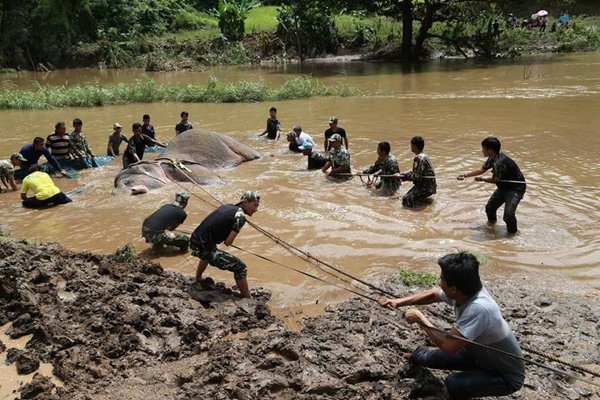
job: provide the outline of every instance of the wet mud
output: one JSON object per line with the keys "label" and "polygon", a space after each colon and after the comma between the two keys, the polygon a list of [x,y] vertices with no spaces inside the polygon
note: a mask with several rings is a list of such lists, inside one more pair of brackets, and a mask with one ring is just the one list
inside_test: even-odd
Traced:
{"label": "wet mud", "polygon": [[[23,350],[12,349],[0,343],[0,352],[7,352],[6,363],[16,363],[19,373],[33,373],[42,361],[52,363],[54,375],[64,384],[59,388],[47,377],[37,373],[31,382],[20,387],[15,396],[24,399],[177,399],[203,398],[224,399],[384,399],[439,398],[444,371],[426,371],[409,365],[402,355],[428,343],[422,331],[404,324],[399,311],[386,310],[365,299],[353,298],[338,304],[325,306],[324,314],[305,318],[299,331],[292,331],[272,315],[267,303],[271,294],[261,289],[253,289],[254,300],[241,300],[237,293],[220,282],[206,289],[194,285],[192,277],[165,270],[158,264],[138,258],[123,262],[118,257],[72,252],[57,244],[36,243],[0,237],[0,325],[11,324],[6,334],[12,338],[33,335]],[[531,279],[486,284],[522,344],[599,371],[600,301],[594,291],[569,292],[556,287],[533,286]],[[515,399],[592,399],[600,397],[598,387],[578,382],[570,382],[549,371],[529,366],[524,389],[509,397]],[[390,276],[380,283],[395,293],[406,293],[411,290]],[[432,309],[451,319],[450,309],[431,305]],[[448,327],[448,321],[427,314],[437,326]],[[526,356],[539,361],[549,362],[527,352]]]}

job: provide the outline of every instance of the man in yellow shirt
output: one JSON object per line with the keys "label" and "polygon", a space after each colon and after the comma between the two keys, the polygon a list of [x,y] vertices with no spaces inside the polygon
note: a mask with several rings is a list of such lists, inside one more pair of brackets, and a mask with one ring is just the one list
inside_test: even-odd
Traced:
{"label": "man in yellow shirt", "polygon": [[[57,188],[48,174],[40,171],[40,168],[38,164],[34,164],[29,168],[30,174],[22,181],[21,192],[22,206],[29,208],[38,208],[53,204],[65,204],[73,201]],[[31,197],[27,197],[27,194],[30,189],[36,196]]]}

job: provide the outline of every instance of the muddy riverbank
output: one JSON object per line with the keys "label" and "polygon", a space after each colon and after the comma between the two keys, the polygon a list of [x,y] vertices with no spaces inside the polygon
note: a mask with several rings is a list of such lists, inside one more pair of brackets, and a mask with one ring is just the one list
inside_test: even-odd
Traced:
{"label": "muddy riverbank", "polygon": [[[255,300],[240,300],[234,292],[221,283],[206,291],[194,286],[191,277],[165,270],[158,264],[122,253],[106,256],[68,251],[59,244],[31,242],[3,237],[0,252],[0,325],[11,324],[5,333],[12,339],[33,335],[23,350],[0,344],[0,352],[23,373],[35,373],[39,363],[52,363],[54,375],[63,383],[59,386],[40,374],[10,397],[49,399],[184,399],[195,398],[236,399],[275,398],[394,399],[436,397],[443,373],[411,370],[401,355],[427,342],[419,330],[402,326],[400,315],[356,298],[325,307],[323,314],[304,318],[299,331],[292,331],[271,313],[267,303],[271,294],[261,289],[254,289]],[[598,354],[600,303],[597,292],[583,289],[572,292],[564,287],[516,277],[512,282],[490,283],[486,285],[502,307],[504,315],[522,343],[599,371]],[[512,399],[599,398],[598,388],[578,382],[569,382],[545,370],[529,366],[525,387]],[[382,283],[393,292],[403,293],[412,290],[391,278]],[[447,327],[447,323],[433,318],[436,324]]]}

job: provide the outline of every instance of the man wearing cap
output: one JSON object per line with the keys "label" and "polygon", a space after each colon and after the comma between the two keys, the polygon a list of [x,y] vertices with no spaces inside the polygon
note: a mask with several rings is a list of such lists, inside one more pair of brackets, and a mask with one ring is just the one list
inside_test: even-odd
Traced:
{"label": "man wearing cap", "polygon": [[[14,177],[14,166],[20,166],[22,163],[28,161],[19,153],[15,153],[11,155],[10,160],[0,160],[0,180],[9,192],[9,184],[12,191],[16,191],[17,188]],[[0,193],[2,190],[0,187]]]}
{"label": "man wearing cap", "polygon": [[329,139],[335,134],[339,135],[343,138],[345,148],[348,149],[348,141],[346,132],[344,128],[338,126],[338,117],[332,116],[329,120],[329,124],[330,128],[326,129],[324,133],[325,138],[324,147],[325,151],[330,150],[330,143]]}
{"label": "man wearing cap", "polygon": [[323,167],[322,172],[326,173],[331,168],[329,175],[334,176],[337,174],[351,174],[350,163],[350,155],[347,149],[342,146],[342,137],[338,134],[333,134],[328,140],[330,143],[329,159]]}
{"label": "man wearing cap", "polygon": [[120,153],[120,143],[124,142],[128,143],[128,139],[122,132],[122,126],[116,121],[113,126],[113,133],[109,135],[108,141],[107,152],[107,156],[117,157]]}
{"label": "man wearing cap", "polygon": [[171,232],[185,221],[187,214],[184,210],[187,205],[189,198],[188,193],[181,191],[176,193],[175,202],[164,205],[144,220],[142,228],[142,237],[149,243],[159,246],[172,246],[177,247],[182,251],[187,251],[190,239],[188,235]]}
{"label": "man wearing cap", "polygon": [[301,150],[303,155],[307,156],[308,160],[308,164],[307,168],[308,170],[317,169],[321,169],[325,165],[328,160],[326,156],[320,153],[312,150],[314,146],[311,142],[306,142],[301,146],[299,146],[299,150]]}
{"label": "man wearing cap", "polygon": [[314,141],[311,136],[303,131],[301,125],[295,125],[292,131],[288,132],[287,137],[289,144],[289,149],[294,152],[300,152],[302,151],[298,148],[306,142],[311,143],[314,147]]}
{"label": "man wearing cap", "polygon": [[15,171],[15,177],[17,180],[21,180],[29,174],[29,169],[33,164],[37,164],[41,156],[44,156],[46,159],[54,169],[64,176],[67,176],[67,172],[63,170],[56,159],[52,155],[49,150],[45,146],[45,139],[41,137],[35,137],[33,143],[24,145],[19,152],[26,161],[21,160],[20,170]]}
{"label": "man wearing cap", "polygon": [[[38,208],[53,204],[56,205],[69,203],[73,201],[57,188],[48,174],[40,171],[40,167],[38,164],[34,164],[29,167],[30,174],[26,176],[22,183],[21,192],[22,206],[29,208]],[[27,197],[27,194],[30,189],[34,193],[34,197]]]}
{"label": "man wearing cap", "polygon": [[235,204],[224,204],[208,215],[194,231],[190,240],[192,255],[200,258],[196,274],[196,282],[203,284],[207,282],[201,277],[209,264],[223,270],[233,271],[234,278],[243,298],[252,298],[247,281],[247,268],[244,262],[232,255],[217,248],[218,244],[223,243],[230,247],[246,222],[246,215],[251,216],[257,211],[260,203],[260,197],[257,192],[247,191],[241,196],[241,201]]}
{"label": "man wearing cap", "polygon": [[372,166],[364,170],[363,169],[363,174],[373,174],[374,176],[385,175],[387,176],[392,175],[398,175],[398,178],[390,177],[382,177],[380,182],[376,185],[375,189],[385,195],[394,195],[401,186],[401,180],[399,175],[400,171],[396,158],[390,154],[391,148],[389,142],[385,141],[379,143],[377,149],[378,158]]}

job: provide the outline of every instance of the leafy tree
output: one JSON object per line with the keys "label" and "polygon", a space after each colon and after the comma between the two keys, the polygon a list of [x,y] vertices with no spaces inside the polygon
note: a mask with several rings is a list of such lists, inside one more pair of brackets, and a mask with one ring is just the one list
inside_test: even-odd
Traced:
{"label": "leafy tree", "polygon": [[279,9],[277,34],[286,45],[294,49],[302,61],[308,57],[311,57],[324,52],[335,52],[339,45],[337,31],[330,7],[327,2],[316,0],[306,0],[302,1],[292,1]]}
{"label": "leafy tree", "polygon": [[259,1],[251,0],[219,0],[219,4],[217,9],[213,10],[213,14],[218,18],[220,31],[229,40],[234,41],[238,41],[243,38],[245,31],[244,22],[249,12],[260,5]]}

